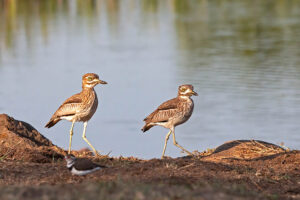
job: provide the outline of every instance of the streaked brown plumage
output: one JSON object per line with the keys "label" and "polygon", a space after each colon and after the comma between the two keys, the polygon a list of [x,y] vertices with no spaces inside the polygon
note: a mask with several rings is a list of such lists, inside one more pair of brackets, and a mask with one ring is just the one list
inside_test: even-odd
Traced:
{"label": "streaked brown plumage", "polygon": [[194,106],[193,100],[190,97],[193,95],[199,95],[193,91],[193,85],[180,85],[178,91],[178,96],[175,98],[167,101],[162,104],[153,112],[149,116],[144,119],[145,123],[144,127],[142,129],[143,132],[145,132],[154,126],[158,125],[170,129],[170,131],[167,135],[165,140],[164,151],[163,149],[162,159],[164,156],[167,142],[171,133],[173,134],[173,140],[174,144],[189,154],[192,154],[186,150],[177,143],[175,139],[175,134],[174,130],[176,126],[181,124],[185,122],[189,119],[192,114]]}
{"label": "streaked brown plumage", "polygon": [[45,127],[50,128],[53,126],[58,122],[63,119],[69,120],[67,119],[69,118],[73,118],[69,121],[87,121],[92,117],[96,110],[98,105],[98,101],[96,93],[94,89],[84,88],[83,89],[80,93],[74,95],[69,98],[64,102],[63,103],[53,115],[50,120]]}
{"label": "streaked brown plumage", "polygon": [[73,122],[72,123],[70,134],[69,152],[70,154],[73,131],[73,127],[75,122],[84,122],[84,126],[83,139],[91,146],[95,153],[97,153],[93,146],[89,143],[85,136],[85,132],[87,124],[96,111],[98,105],[98,101],[96,93],[94,87],[98,84],[107,84],[105,81],[99,80],[99,75],[92,73],[87,73],[82,78],[82,91],[79,93],[72,96],[65,101],[57,110],[53,115],[50,120],[45,127],[50,128],[58,122],[63,119]]}

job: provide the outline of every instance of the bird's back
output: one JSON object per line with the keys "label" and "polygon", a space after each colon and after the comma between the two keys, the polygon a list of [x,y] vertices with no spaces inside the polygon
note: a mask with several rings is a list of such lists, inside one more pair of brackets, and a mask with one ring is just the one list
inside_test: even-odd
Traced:
{"label": "bird's back", "polygon": [[143,120],[147,123],[159,122],[163,122],[174,116],[176,113],[179,102],[178,98],[173,98],[163,103],[154,111]]}
{"label": "bird's back", "polygon": [[188,120],[191,115],[193,111],[193,102],[191,98],[183,99],[179,97],[178,97],[169,100],[160,105],[157,109],[144,119],[145,123],[146,123],[144,127],[142,129],[144,132],[148,130],[152,127],[156,125],[161,125],[167,128],[181,124]]}
{"label": "bird's back", "polygon": [[96,110],[98,105],[98,101],[96,93],[93,89],[88,89],[90,90],[84,90],[81,92],[72,96],[66,100],[64,102],[56,111],[53,115],[47,125],[45,126],[49,128],[55,125],[56,123],[62,119],[65,119],[71,121],[87,121],[92,117]]}
{"label": "bird's back", "polygon": [[76,162],[74,163],[74,167],[78,170],[90,170],[98,167],[101,168],[107,168],[106,166],[97,164],[88,159],[82,158],[77,158]]}

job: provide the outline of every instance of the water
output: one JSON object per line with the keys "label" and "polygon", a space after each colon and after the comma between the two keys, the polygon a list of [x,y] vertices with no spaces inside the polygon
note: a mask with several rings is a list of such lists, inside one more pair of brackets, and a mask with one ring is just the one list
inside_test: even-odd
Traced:
{"label": "water", "polygon": [[[101,1],[83,0],[71,1],[57,0],[41,1],[1,0],[0,8],[0,112],[28,122],[59,146],[68,148],[70,122],[64,121],[49,129],[43,128],[54,112],[65,99],[81,90],[81,76],[88,72],[94,72],[110,84],[96,86],[100,104],[96,113],[89,123],[87,129],[87,137],[101,153],[116,156],[137,156],[143,158],[160,157],[167,129],[156,127],[144,134],[139,130],[143,125],[142,119],[154,110],[162,102],[176,96],[178,84],[191,83],[200,96],[194,98],[195,109],[190,121],[176,128],[177,141],[188,150],[202,150],[215,147],[227,141],[237,139],[259,139],[278,144],[282,142],[292,149],[300,149],[300,2],[296,0],[286,1],[277,0],[267,1],[230,1],[130,0],[119,0]],[[73,139],[73,149],[79,149],[87,146],[82,139],[82,122],[75,125],[75,133]],[[166,155],[175,157],[183,155],[169,140]]]}

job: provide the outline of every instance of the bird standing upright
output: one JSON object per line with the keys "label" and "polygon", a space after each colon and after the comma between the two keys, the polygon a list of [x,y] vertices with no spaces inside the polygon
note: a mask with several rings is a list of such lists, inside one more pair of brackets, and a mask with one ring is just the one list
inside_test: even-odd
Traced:
{"label": "bird standing upright", "polygon": [[182,150],[192,156],[192,154],[177,143],[175,137],[175,127],[185,122],[189,119],[192,114],[194,106],[193,100],[191,98],[192,95],[199,96],[193,89],[193,85],[180,85],[178,91],[178,95],[177,97],[167,101],[162,104],[153,112],[149,116],[144,119],[145,123],[146,123],[142,129],[143,132],[145,132],[154,126],[158,125],[166,128],[171,129],[166,136],[162,156],[163,159],[166,150],[167,142],[171,133],[172,133],[173,137],[173,141],[174,145],[182,149]]}
{"label": "bird standing upright", "polygon": [[83,122],[84,124],[83,134],[82,137],[93,150],[97,156],[98,153],[94,147],[89,142],[86,137],[86,128],[88,122],[94,114],[98,106],[98,101],[96,93],[94,87],[98,84],[107,84],[107,82],[100,80],[98,75],[93,73],[88,73],[82,76],[82,91],[79,93],[72,96],[65,101],[57,110],[53,115],[50,120],[45,127],[50,128],[58,122],[63,119],[73,122],[72,123],[70,131],[70,136],[68,154],[72,153],[71,152],[71,148],[73,132],[74,122]]}

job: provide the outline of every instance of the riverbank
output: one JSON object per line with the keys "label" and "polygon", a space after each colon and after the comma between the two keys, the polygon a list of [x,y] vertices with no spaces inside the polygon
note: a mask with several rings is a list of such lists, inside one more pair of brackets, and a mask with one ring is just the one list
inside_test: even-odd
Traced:
{"label": "riverbank", "polygon": [[202,152],[193,157],[167,158],[163,160],[159,159],[143,160],[136,158],[114,158],[106,156],[95,157],[85,152],[73,152],[75,156],[85,157],[108,167],[89,175],[83,176],[74,176],[68,171],[62,158],[64,151],[50,142],[31,126],[24,122],[15,120],[7,115],[0,115],[0,199],[114,199],[249,199],[300,199],[300,151],[296,150],[292,151],[267,142],[246,140],[232,141],[224,144],[208,152]]}

